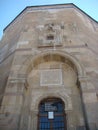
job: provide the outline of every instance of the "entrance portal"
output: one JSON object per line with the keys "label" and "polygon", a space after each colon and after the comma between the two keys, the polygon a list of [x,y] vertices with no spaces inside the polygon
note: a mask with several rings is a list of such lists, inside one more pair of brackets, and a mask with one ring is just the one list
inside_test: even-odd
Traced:
{"label": "entrance portal", "polygon": [[66,116],[64,110],[64,104],[61,99],[57,98],[48,98],[42,101],[41,102],[39,106],[39,111],[38,126],[38,130],[67,130]]}

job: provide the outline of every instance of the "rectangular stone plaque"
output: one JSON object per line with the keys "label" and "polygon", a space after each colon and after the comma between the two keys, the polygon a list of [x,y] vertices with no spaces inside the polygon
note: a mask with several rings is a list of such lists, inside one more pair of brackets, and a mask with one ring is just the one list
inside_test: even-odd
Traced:
{"label": "rectangular stone plaque", "polygon": [[62,70],[60,69],[50,69],[46,70],[41,70],[40,77],[40,86],[54,85],[62,85]]}

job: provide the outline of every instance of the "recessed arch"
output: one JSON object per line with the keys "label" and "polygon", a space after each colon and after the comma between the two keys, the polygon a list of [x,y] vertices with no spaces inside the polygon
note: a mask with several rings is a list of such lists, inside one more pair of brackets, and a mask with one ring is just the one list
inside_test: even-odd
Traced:
{"label": "recessed arch", "polygon": [[[59,91],[60,90],[59,87],[56,88],[53,86],[52,85],[53,89],[51,89],[51,86],[50,88],[46,86],[40,86],[40,84],[39,83],[36,89],[36,85],[34,86],[34,82],[33,82],[29,84],[28,79],[31,78],[32,81],[32,76],[36,78],[34,74],[33,76],[32,70],[37,70],[39,71],[37,67],[38,66],[43,63],[47,62],[47,63],[51,61],[58,61],[64,63],[68,65],[75,71],[77,75],[76,74],[77,80],[79,76],[85,76],[85,74],[83,68],[83,67],[75,57],[69,54],[62,51],[57,51],[59,50],[53,51],[48,50],[50,51],[45,51],[40,53],[36,53],[38,54],[34,56],[30,56],[25,62],[26,68],[27,80],[29,87],[30,85],[29,89],[31,90],[31,94],[29,95],[32,95],[31,100],[32,104],[30,105],[30,109],[32,113],[32,114],[35,113],[35,115],[38,115],[38,109],[39,111],[38,107],[41,101],[47,98],[49,98],[54,97],[59,99],[59,98],[64,102],[65,106],[64,108],[66,113],[69,111],[73,111],[73,106],[70,91],[69,93],[70,89],[67,93],[66,90],[67,89],[64,89],[65,86],[61,88],[62,90],[63,91]],[[53,90],[57,89],[59,90],[57,92],[51,90]],[[70,115],[67,114],[68,119],[70,119]],[[31,72],[31,76],[30,78],[29,76]],[[34,91],[36,92],[33,92],[33,90],[34,88],[35,89]],[[80,100],[79,98],[79,102],[80,104]],[[37,91],[38,88],[38,93]],[[45,91],[48,90],[50,91]],[[33,115],[32,117],[33,120]],[[37,121],[37,116],[36,119]],[[33,85],[34,87],[32,87]],[[75,88],[75,85],[74,86]],[[79,94],[78,95],[79,97]]]}
{"label": "recessed arch", "polygon": [[52,96],[48,96],[40,100],[38,107],[38,109],[41,103],[50,101],[55,100],[60,100],[62,103],[64,107],[65,110],[65,104],[61,97],[56,96],[58,97]]}
{"label": "recessed arch", "polygon": [[[36,100],[34,100],[33,104],[35,105],[31,107],[31,111],[35,111],[34,110],[38,111],[38,107],[41,101],[45,99],[52,98],[57,98],[62,100],[63,103],[64,101],[65,106],[66,104],[65,111],[69,110],[67,111],[72,110],[72,105],[71,107],[72,102],[71,104],[71,99],[69,95],[65,93],[61,92],[63,93],[60,92],[54,93],[47,92],[47,93],[42,94],[38,96],[37,96]],[[33,100],[33,99],[32,98],[32,100]]]}
{"label": "recessed arch", "polygon": [[[66,52],[55,50],[56,51],[50,50],[46,51],[45,51],[38,53],[34,56],[30,56],[26,59],[24,63],[25,67],[25,73],[27,74],[30,73],[31,70],[37,65],[41,63],[46,61],[47,62],[50,60],[54,60],[63,62],[63,63],[65,62],[69,64],[71,65],[69,66],[72,66],[76,72],[78,76],[83,77],[81,76],[85,76],[85,73],[83,67],[79,61],[79,60],[75,58],[75,57],[70,54]],[[20,71],[23,69],[24,69],[22,66],[19,68],[19,72]]]}

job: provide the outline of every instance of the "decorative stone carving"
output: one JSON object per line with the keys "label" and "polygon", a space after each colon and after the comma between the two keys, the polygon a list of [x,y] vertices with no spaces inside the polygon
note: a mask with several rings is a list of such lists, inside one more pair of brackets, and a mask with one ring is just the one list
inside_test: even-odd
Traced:
{"label": "decorative stone carving", "polygon": [[69,29],[73,32],[78,32],[79,29],[78,28],[76,23],[74,22],[75,23],[70,23],[69,25]]}
{"label": "decorative stone carving", "polygon": [[51,23],[47,23],[44,25],[39,25],[39,27],[37,27],[38,33],[38,38],[39,36],[38,43],[38,47],[51,46],[56,46],[60,45],[64,42],[71,42],[70,38],[68,41],[68,32],[73,33],[77,33],[79,30],[78,26],[76,22],[66,23],[63,22],[65,21],[61,21],[61,23],[56,23],[53,21],[49,22]]}
{"label": "decorative stone carving", "polygon": [[62,41],[62,37],[63,38],[61,34],[62,32],[62,28],[64,28],[64,25],[57,23],[59,24],[56,24],[52,22],[50,23],[48,23],[43,26],[40,27],[42,28],[38,28],[39,39],[38,40],[38,44],[39,48],[41,46],[56,46],[61,45]]}

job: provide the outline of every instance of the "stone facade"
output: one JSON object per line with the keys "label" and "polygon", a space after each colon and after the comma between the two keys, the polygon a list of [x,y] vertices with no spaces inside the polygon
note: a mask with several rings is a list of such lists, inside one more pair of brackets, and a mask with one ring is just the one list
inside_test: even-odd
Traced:
{"label": "stone facade", "polygon": [[4,30],[4,34],[0,43],[0,101],[1,105],[0,110],[0,130],[38,130],[38,121],[39,105],[41,101],[47,98],[59,98],[63,101],[65,106],[64,110],[66,115],[67,124],[67,130],[98,130],[98,56],[98,23],[86,14],[73,4],[64,4],[62,5],[55,5],[32,7],[28,7],[13,20]]}

